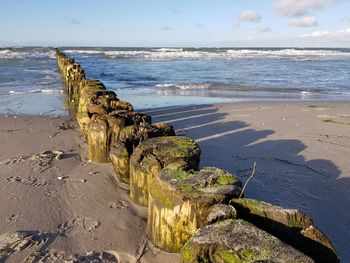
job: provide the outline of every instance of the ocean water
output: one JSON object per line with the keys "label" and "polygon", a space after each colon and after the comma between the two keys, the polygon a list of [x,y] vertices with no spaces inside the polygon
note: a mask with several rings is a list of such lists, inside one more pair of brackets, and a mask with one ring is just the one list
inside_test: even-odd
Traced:
{"label": "ocean water", "polygon": [[[315,49],[271,48],[157,48],[86,48],[70,47],[61,49],[75,59],[84,67],[88,78],[99,79],[111,90],[115,90],[119,97],[132,103],[139,109],[167,106],[224,102],[263,100],[350,100],[350,49]],[[66,114],[62,93],[63,88],[56,64],[54,48],[0,48],[0,113],[48,114]]]}

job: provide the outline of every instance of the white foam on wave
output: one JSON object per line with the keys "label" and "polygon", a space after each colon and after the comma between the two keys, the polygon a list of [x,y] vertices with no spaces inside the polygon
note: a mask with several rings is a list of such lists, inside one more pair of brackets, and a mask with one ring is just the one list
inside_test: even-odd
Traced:
{"label": "white foam on wave", "polygon": [[85,49],[81,50],[72,49],[70,50],[64,50],[64,52],[68,53],[83,54],[105,54],[105,51],[95,50],[83,50]]}
{"label": "white foam on wave", "polygon": [[17,95],[21,94],[25,94],[27,92],[19,91],[15,91],[11,90],[10,92],[9,90],[9,94]]}
{"label": "white foam on wave", "polygon": [[157,49],[153,49],[153,51],[162,52],[183,52],[184,49],[182,48],[159,48]]}
{"label": "white foam on wave", "polygon": [[214,58],[229,58],[227,59],[238,57],[273,57],[271,58],[288,57],[298,61],[317,61],[321,58],[325,57],[344,56],[350,56],[350,52],[345,52],[338,50],[307,49],[295,49],[291,48],[285,49],[212,49],[214,50],[206,49],[193,49],[187,50],[183,48],[153,48],[155,49],[125,50],[89,50],[83,49],[69,50],[65,50],[65,52],[71,53],[92,55],[97,54],[103,55],[112,58],[141,58],[158,60],[165,59],[175,59],[179,58],[198,59],[205,58],[209,59]]}
{"label": "white foam on wave", "polygon": [[0,58],[13,58],[13,52],[10,50],[6,49],[4,50],[0,50]]}
{"label": "white foam on wave", "polygon": [[152,52],[150,51],[144,51],[140,50],[142,51],[107,51],[106,50],[105,55],[111,57],[111,58],[124,57],[126,58],[131,57],[144,57],[146,58],[152,55]]}
{"label": "white foam on wave", "polygon": [[209,59],[214,58],[224,58],[247,57],[265,57],[276,58],[285,57],[292,58],[298,61],[317,61],[323,58],[338,56],[350,56],[350,52],[345,52],[334,50],[306,50],[292,49],[270,50],[246,49],[232,49],[215,51],[195,50],[191,50],[189,51],[181,49],[174,49],[173,51],[169,51],[169,49],[158,49],[155,51],[108,51],[104,54],[112,58],[125,57],[137,57],[149,59],[170,59],[183,58],[196,59],[205,58]]}
{"label": "white foam on wave", "polygon": [[36,58],[55,58],[55,51],[51,50],[47,51],[23,51],[19,50],[15,51],[8,49],[3,49],[5,50],[0,50],[0,59],[17,59]]}
{"label": "white foam on wave", "polygon": [[160,88],[160,89],[164,88],[169,89],[180,89],[184,90],[195,89],[208,89],[211,85],[207,83],[199,83],[195,84],[159,84],[155,85],[156,88]]}
{"label": "white foam on wave", "polygon": [[171,88],[177,86],[177,84],[158,84],[156,85],[155,86],[155,87],[160,88]]}
{"label": "white foam on wave", "polygon": [[335,56],[346,55],[350,56],[350,53],[336,50],[326,50],[292,49],[278,49],[274,50],[274,49],[269,50],[247,49],[230,49],[226,51],[228,54],[236,56]]}
{"label": "white foam on wave", "polygon": [[303,96],[308,96],[312,94],[312,92],[308,91],[302,91],[299,93]]}
{"label": "white foam on wave", "polygon": [[30,94],[35,93],[52,94],[61,94],[65,92],[63,90],[51,89],[33,89],[35,90],[23,91],[17,91],[13,90],[9,91],[9,94],[16,95]]}

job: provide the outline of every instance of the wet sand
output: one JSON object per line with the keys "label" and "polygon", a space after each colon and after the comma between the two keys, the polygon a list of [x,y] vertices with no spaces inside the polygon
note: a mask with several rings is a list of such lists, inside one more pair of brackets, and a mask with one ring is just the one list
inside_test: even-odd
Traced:
{"label": "wet sand", "polygon": [[[88,162],[86,144],[76,123],[66,117],[0,116],[0,241],[14,239],[10,234],[21,230],[24,235],[34,237],[31,244],[1,258],[7,262],[19,262],[24,259],[56,260],[78,258],[92,251],[101,253],[105,251],[119,258],[121,262],[179,262],[179,255],[162,252],[148,242],[143,231],[146,224],[147,209],[132,204],[128,196],[127,186],[116,183],[113,177],[113,170],[111,164],[93,164]],[[257,172],[246,188],[246,196],[256,198],[287,207],[300,209],[308,213],[319,227],[329,236],[340,253],[342,262],[350,262],[350,231],[346,224],[350,221],[350,142],[350,107],[347,103],[297,102],[256,102],[229,104],[177,107],[148,110],[154,122],[168,122],[173,124],[178,134],[184,134],[198,141],[202,150],[201,166],[216,166],[234,173],[244,181],[249,177],[253,163],[257,162]],[[53,159],[51,155],[41,153],[48,150],[53,151],[58,150],[63,152],[62,158]]]}

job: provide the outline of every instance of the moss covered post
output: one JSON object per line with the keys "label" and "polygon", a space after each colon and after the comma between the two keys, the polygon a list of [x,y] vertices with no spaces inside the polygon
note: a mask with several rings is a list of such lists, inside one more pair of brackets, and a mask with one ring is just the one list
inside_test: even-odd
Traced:
{"label": "moss covered post", "polygon": [[188,137],[182,136],[165,136],[150,139],[142,142],[136,148],[130,159],[130,198],[136,203],[140,205],[147,206],[148,202],[149,185],[154,177],[157,176],[160,170],[172,163],[177,164],[185,169],[185,170],[198,169],[200,153],[200,149],[197,143]]}
{"label": "moss covered post", "polygon": [[[219,210],[223,207],[216,205],[228,203],[231,198],[239,196],[242,189],[242,184],[235,176],[223,170],[213,167],[208,167],[204,168],[199,171],[185,171],[179,164],[173,163],[163,169],[158,176],[154,178],[149,187],[148,220],[147,231],[148,236],[155,246],[170,252],[178,252],[189,238],[193,236],[196,230],[200,227],[213,221],[213,211],[217,217]],[[234,216],[229,210],[227,213]]]}

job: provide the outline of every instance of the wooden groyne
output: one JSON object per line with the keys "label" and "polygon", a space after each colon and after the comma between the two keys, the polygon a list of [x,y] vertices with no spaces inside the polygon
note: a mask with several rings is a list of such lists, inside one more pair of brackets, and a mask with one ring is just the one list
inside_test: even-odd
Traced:
{"label": "wooden groyne", "polygon": [[101,81],[87,79],[82,66],[57,49],[56,58],[65,85],[67,105],[71,113],[75,116],[88,145],[88,158],[95,163],[110,163],[114,166],[116,180],[130,185],[130,199],[137,204],[148,207],[148,219],[146,233],[151,242],[161,249],[171,252],[181,252],[181,262],[340,262],[338,254],[330,241],[305,213],[295,209],[287,209],[257,200],[242,197],[243,185],[237,177],[217,167],[206,167],[199,170],[200,146],[189,137],[176,135],[172,126],[167,124],[152,124],[151,115],[135,112],[131,103],[120,100],[114,91],[109,91]]}

